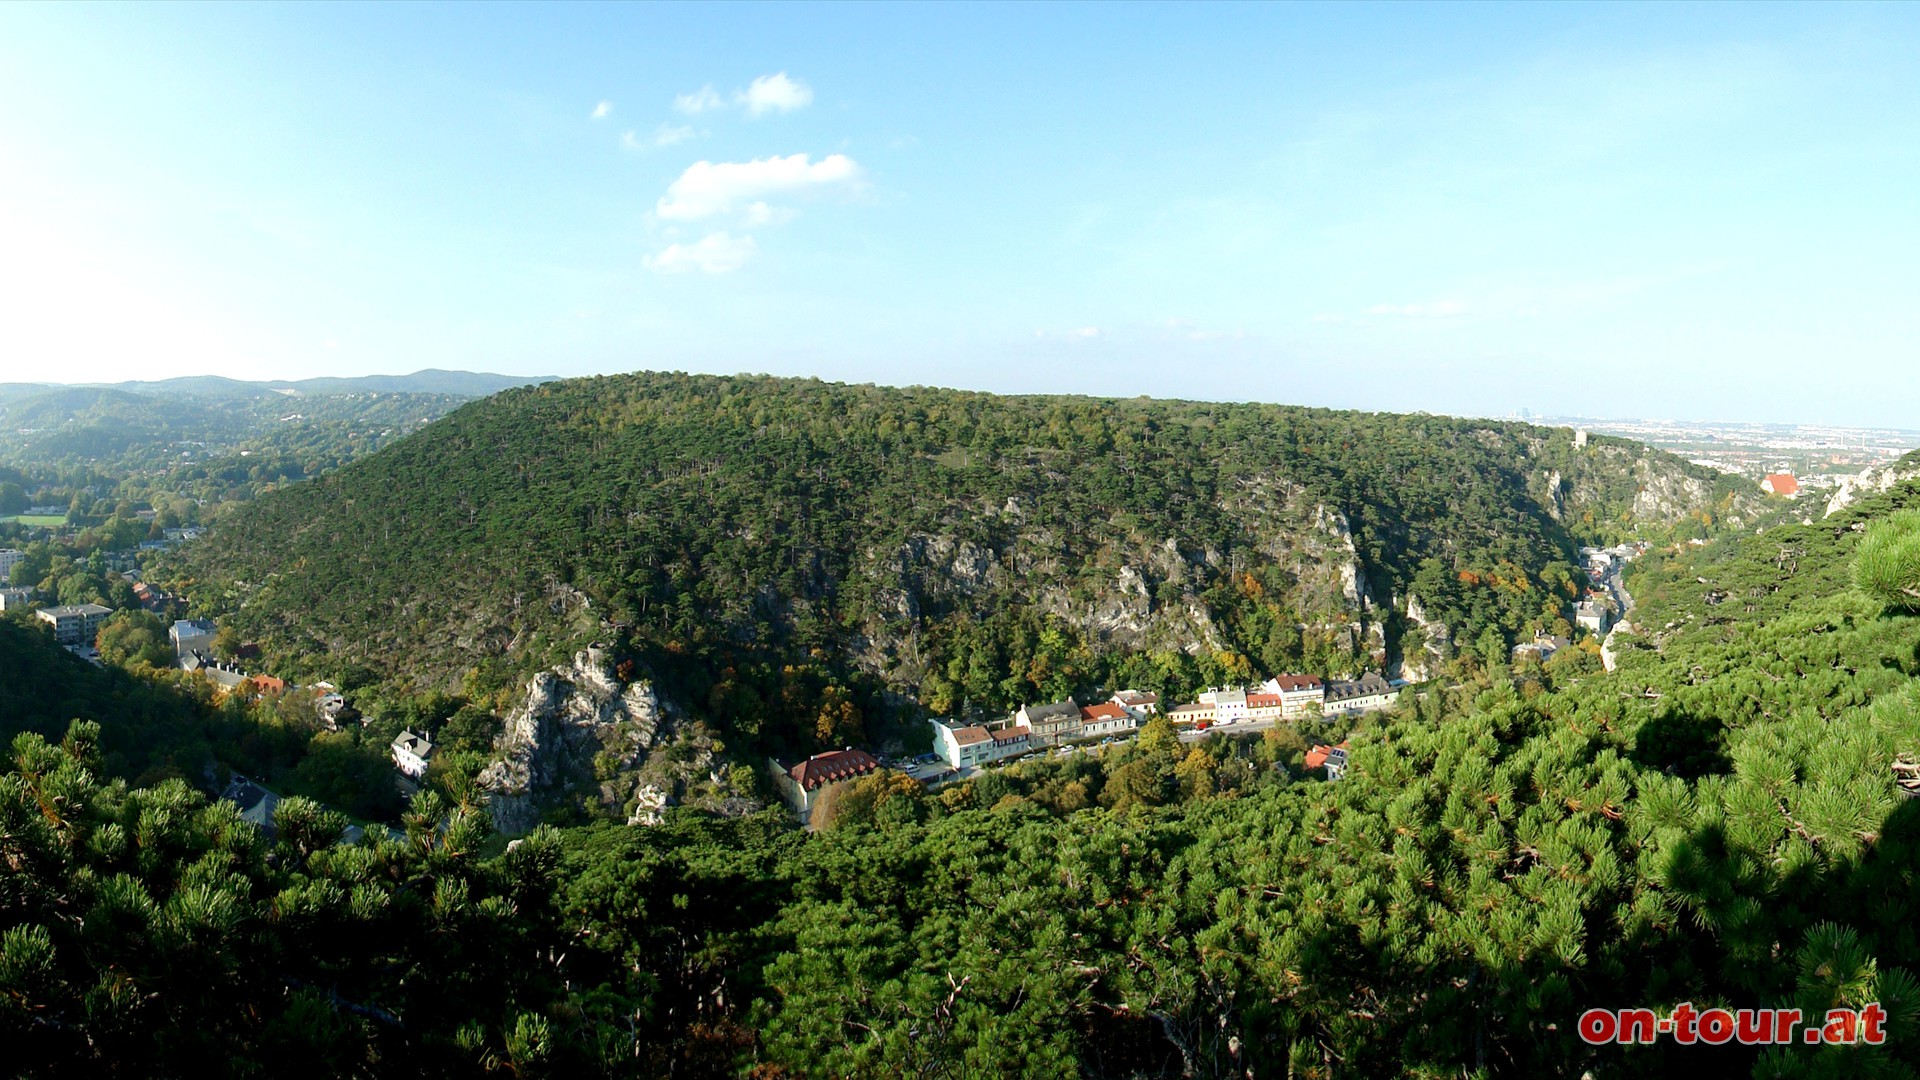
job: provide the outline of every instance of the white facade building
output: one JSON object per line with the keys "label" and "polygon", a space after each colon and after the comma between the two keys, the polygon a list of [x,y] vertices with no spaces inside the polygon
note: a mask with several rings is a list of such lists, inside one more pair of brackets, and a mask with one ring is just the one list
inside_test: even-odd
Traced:
{"label": "white facade building", "polygon": [[418,779],[424,776],[434,750],[428,735],[416,733],[409,729],[396,736],[391,745],[393,760],[402,773],[411,778]]}
{"label": "white facade building", "polygon": [[1304,715],[1310,706],[1317,706],[1324,703],[1324,683],[1316,676],[1287,674],[1270,678],[1260,687],[1265,693],[1279,695],[1282,700],[1282,715],[1291,718]]}
{"label": "white facade building", "polygon": [[178,620],[168,629],[177,659],[183,659],[196,651],[211,655],[216,631],[214,624],[204,620]]}
{"label": "white facade building", "polygon": [[1082,723],[1081,728],[1083,736],[1098,736],[1134,731],[1139,723],[1128,710],[1116,702],[1108,702],[1081,708]]}
{"label": "white facade building", "polygon": [[91,644],[101,623],[111,614],[111,609],[95,604],[80,604],[43,608],[36,613],[40,619],[52,625],[56,641],[61,644],[70,646]]}

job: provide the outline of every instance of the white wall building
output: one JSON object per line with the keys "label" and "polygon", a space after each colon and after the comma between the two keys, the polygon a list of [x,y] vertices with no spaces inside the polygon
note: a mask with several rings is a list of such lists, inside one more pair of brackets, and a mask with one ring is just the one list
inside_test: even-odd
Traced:
{"label": "white wall building", "polygon": [[1316,676],[1287,674],[1270,678],[1260,687],[1265,693],[1280,695],[1283,705],[1282,714],[1290,718],[1304,715],[1310,706],[1317,706],[1324,703],[1324,683]]}
{"label": "white wall building", "polygon": [[984,728],[976,725],[966,726],[952,726],[938,719],[928,719],[935,736],[934,752],[951,767],[960,768],[980,765],[989,760],[992,753],[992,740]]}
{"label": "white wall building", "polygon": [[1611,623],[1611,613],[1606,607],[1597,602],[1589,600],[1577,605],[1575,611],[1575,621],[1578,626],[1597,634],[1605,634]]}
{"label": "white wall building", "polygon": [[13,568],[25,559],[25,553],[17,549],[6,548],[8,549],[0,549],[0,585],[10,584]]}
{"label": "white wall building", "polygon": [[1210,690],[1215,710],[1216,724],[1230,724],[1248,719],[1248,698],[1244,688],[1236,687],[1226,687]]}
{"label": "white wall building", "polygon": [[216,629],[213,623],[203,620],[178,620],[169,628],[169,636],[174,647],[177,659],[183,659],[195,651],[212,654]]}
{"label": "white wall building", "polygon": [[40,619],[52,625],[56,641],[63,645],[84,645],[92,643],[100,625],[111,613],[111,609],[95,604],[80,604],[43,608],[36,613]]}
{"label": "white wall building", "polygon": [[1081,728],[1083,736],[1098,736],[1129,732],[1136,729],[1138,722],[1128,710],[1116,702],[1107,702],[1081,708],[1082,723]]}
{"label": "white wall building", "polygon": [[411,778],[418,779],[424,776],[434,750],[428,735],[416,733],[408,729],[396,736],[390,747],[394,762],[401,772]]}

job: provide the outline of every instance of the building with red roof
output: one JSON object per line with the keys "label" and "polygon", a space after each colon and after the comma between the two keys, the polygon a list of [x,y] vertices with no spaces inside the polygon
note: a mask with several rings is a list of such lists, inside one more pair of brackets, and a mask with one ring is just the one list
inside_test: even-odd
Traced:
{"label": "building with red roof", "polygon": [[1790,473],[1769,474],[1762,479],[1761,484],[1762,489],[1772,494],[1783,496],[1792,496],[1797,494],[1799,490],[1799,485],[1796,477]]}
{"label": "building with red roof", "polygon": [[1328,780],[1339,780],[1345,773],[1349,745],[1347,740],[1334,746],[1316,745],[1309,749],[1305,756],[1305,769],[1310,772],[1317,769],[1324,769]]}
{"label": "building with red roof", "polygon": [[848,748],[813,755],[804,761],[787,767],[769,758],[769,771],[784,800],[794,811],[803,823],[810,823],[811,812],[830,796],[831,792],[847,782],[878,771],[882,765],[864,750]]}
{"label": "building with red roof", "polygon": [[1310,706],[1320,706],[1324,700],[1324,685],[1320,677],[1308,675],[1284,674],[1267,679],[1260,689],[1266,693],[1279,695],[1282,700],[1282,716],[1295,717],[1305,714]]}
{"label": "building with red roof", "polygon": [[880,768],[879,762],[865,751],[851,748],[817,754],[787,770],[793,781],[803,789],[811,791],[826,785],[868,774]]}
{"label": "building with red roof", "polygon": [[1080,710],[1082,721],[1082,734],[1086,736],[1103,735],[1134,730],[1138,722],[1130,711],[1117,702],[1110,701],[1084,707]]}

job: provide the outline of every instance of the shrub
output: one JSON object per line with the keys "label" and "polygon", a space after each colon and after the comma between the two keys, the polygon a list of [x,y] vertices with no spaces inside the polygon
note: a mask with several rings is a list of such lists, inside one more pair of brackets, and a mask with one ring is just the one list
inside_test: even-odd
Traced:
{"label": "shrub", "polygon": [[1884,519],[1870,528],[1859,546],[1854,566],[1854,582],[1859,589],[1888,607],[1909,612],[1920,612],[1920,510],[1907,510]]}

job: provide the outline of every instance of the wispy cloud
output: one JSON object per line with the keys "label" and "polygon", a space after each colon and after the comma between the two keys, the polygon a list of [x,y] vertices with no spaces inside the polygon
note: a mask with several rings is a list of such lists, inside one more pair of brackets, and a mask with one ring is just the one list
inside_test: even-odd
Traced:
{"label": "wispy cloud", "polygon": [[673,102],[673,108],[682,114],[693,115],[724,107],[726,102],[710,84],[692,93],[677,95]]}
{"label": "wispy cloud", "polygon": [[636,130],[628,130],[621,135],[621,145],[627,149],[634,151],[644,151],[653,148],[671,146],[694,137],[697,133],[691,125],[681,125],[661,124],[651,136],[641,137]]}
{"label": "wispy cloud", "polygon": [[1459,301],[1444,300],[1400,305],[1378,304],[1368,309],[1368,314],[1414,318],[1446,318],[1455,317],[1466,313],[1467,307]]}
{"label": "wispy cloud", "polygon": [[695,271],[711,274],[728,273],[743,266],[758,254],[758,246],[751,236],[735,237],[724,231],[711,234],[692,244],[675,243],[643,261],[649,269],[663,273],[681,273]]}
{"label": "wispy cloud", "polygon": [[594,108],[591,113],[591,118],[595,120],[605,119],[613,110],[613,103],[608,100],[601,100]]}
{"label": "wispy cloud", "polygon": [[736,91],[735,101],[745,107],[750,115],[759,116],[772,112],[786,113],[805,107],[812,102],[813,90],[805,83],[791,78],[783,71],[776,74],[756,78],[745,91]]}
{"label": "wispy cloud", "polygon": [[774,210],[765,203],[766,196],[852,184],[860,176],[858,164],[844,155],[834,154],[813,163],[805,153],[781,157],[760,158],[747,162],[695,162],[676,179],[657,203],[656,212],[664,220],[694,220],[743,210],[751,217],[756,214],[766,221]]}
{"label": "wispy cloud", "polygon": [[695,135],[695,129],[689,125],[676,126],[662,123],[653,136],[653,145],[658,146],[670,146],[691,138]]}
{"label": "wispy cloud", "polygon": [[673,102],[673,108],[683,115],[694,115],[724,109],[730,105],[743,109],[749,116],[758,117],[773,113],[788,113],[807,107],[814,100],[811,86],[782,72],[757,77],[744,89],[735,89],[729,102],[710,83],[693,92],[677,95]]}

